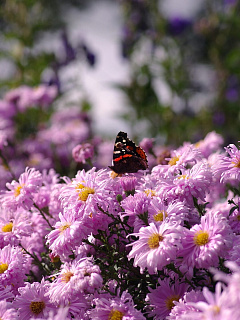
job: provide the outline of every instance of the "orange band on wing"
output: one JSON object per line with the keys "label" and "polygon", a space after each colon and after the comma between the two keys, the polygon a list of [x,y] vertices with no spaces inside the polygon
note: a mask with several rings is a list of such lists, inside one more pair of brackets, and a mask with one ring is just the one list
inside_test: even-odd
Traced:
{"label": "orange band on wing", "polygon": [[122,158],[131,157],[133,156],[130,154],[126,154],[124,155],[119,157],[115,159],[112,160],[115,161],[120,161]]}

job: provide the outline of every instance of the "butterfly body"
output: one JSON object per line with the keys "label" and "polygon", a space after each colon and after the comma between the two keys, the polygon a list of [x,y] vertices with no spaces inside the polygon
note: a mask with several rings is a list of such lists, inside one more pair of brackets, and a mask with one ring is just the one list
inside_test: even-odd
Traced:
{"label": "butterfly body", "polygon": [[130,173],[134,173],[140,170],[146,170],[148,167],[148,163],[146,154],[142,148],[138,146],[131,140],[127,137],[127,133],[120,131],[117,136],[115,142],[113,156],[113,166],[109,166],[109,168],[118,174]]}

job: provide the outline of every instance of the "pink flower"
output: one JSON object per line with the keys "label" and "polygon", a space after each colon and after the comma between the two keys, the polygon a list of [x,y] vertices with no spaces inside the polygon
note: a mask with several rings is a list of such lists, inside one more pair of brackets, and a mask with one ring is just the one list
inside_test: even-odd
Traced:
{"label": "pink flower", "polygon": [[[202,315],[200,311],[195,307],[191,304],[193,303],[201,301],[205,301],[204,297],[201,291],[195,291],[191,290],[193,291],[187,292],[185,293],[182,298],[179,299],[179,301],[173,301],[174,306],[173,307],[170,312],[169,316],[166,318],[169,320],[188,320],[193,320],[191,319],[198,320],[202,320]],[[191,318],[191,313],[193,313],[194,311],[194,316],[195,317]]]}
{"label": "pink flower", "polygon": [[200,150],[204,157],[207,158],[209,157],[211,153],[216,152],[223,143],[224,141],[222,136],[213,131],[213,132],[208,133],[204,139],[195,143],[195,147]]}
{"label": "pink flower", "polygon": [[49,301],[47,294],[50,283],[43,280],[39,283],[35,282],[31,284],[26,282],[25,286],[18,289],[19,295],[15,299],[14,303],[14,307],[18,309],[18,315],[20,320],[23,320],[32,318],[36,319],[37,318],[42,318],[46,319],[46,318],[51,310],[54,311],[56,310],[56,306]]}
{"label": "pink flower", "polygon": [[170,176],[160,182],[158,188],[159,195],[164,198],[169,199],[170,201],[175,199],[182,202],[187,201],[188,205],[193,205],[193,197],[197,198],[203,201],[205,200],[206,193],[210,192],[210,188],[212,181],[212,173],[207,163],[205,162],[197,162],[191,169],[181,170],[181,172],[173,176]]}
{"label": "pink flower", "polygon": [[[206,301],[200,301],[191,304],[201,312],[201,319],[215,319],[238,320],[240,316],[239,306],[235,305],[236,306],[232,305],[231,296],[228,291],[221,283],[217,283],[214,294],[206,287],[203,288],[203,294]],[[199,312],[190,312],[189,316],[193,317],[190,319],[195,319],[195,314],[197,313],[197,316],[199,316]],[[222,289],[223,286],[223,291]]]}
{"label": "pink flower", "polygon": [[13,307],[12,309],[12,304],[8,302],[3,300],[4,301],[0,301],[0,319],[7,320],[15,320],[19,319],[16,311]]}
{"label": "pink flower", "polygon": [[2,248],[7,245],[9,244],[13,246],[14,245],[18,245],[21,241],[22,236],[26,236],[30,234],[32,230],[31,221],[29,217],[29,212],[27,212],[23,209],[19,209],[11,214],[9,211],[3,211],[1,212],[0,221],[0,248]]}
{"label": "pink flower", "polygon": [[53,254],[61,256],[67,256],[71,254],[71,252],[75,247],[80,245],[83,238],[87,238],[87,236],[91,231],[84,223],[84,219],[78,219],[78,215],[72,210],[65,210],[63,214],[59,212],[59,217],[60,221],[57,222],[54,227],[55,229],[50,232],[47,236],[47,243],[49,247]]}
{"label": "pink flower", "polygon": [[7,286],[11,286],[13,292],[17,292],[18,287],[22,286],[25,278],[25,274],[28,270],[27,269],[27,259],[26,255],[22,252],[21,248],[17,247],[12,247],[9,245],[4,247],[4,248],[0,250],[0,281],[2,285]]}
{"label": "pink flower", "polygon": [[71,301],[73,297],[80,296],[78,297],[82,298],[84,292],[93,292],[102,286],[102,278],[100,274],[100,270],[98,266],[94,266],[90,258],[84,258],[80,259],[76,259],[71,263],[66,263],[62,265],[61,270],[57,276],[56,280],[52,283],[49,289],[48,293],[50,298],[53,303],[61,304],[65,305],[67,301]]}
{"label": "pink flower", "polygon": [[77,162],[85,164],[86,163],[86,159],[90,159],[92,158],[94,154],[94,150],[92,145],[88,143],[84,143],[86,144],[79,144],[73,148],[72,153],[73,159]]}
{"label": "pink flower", "polygon": [[181,245],[182,227],[178,225],[178,223],[168,222],[164,221],[161,225],[156,225],[153,223],[146,227],[141,228],[138,233],[131,234],[134,236],[138,236],[140,238],[138,240],[130,244],[133,247],[128,256],[128,259],[134,258],[134,267],[139,266],[142,273],[145,268],[147,268],[149,273],[155,273],[159,270],[162,270],[164,266],[175,260],[178,250]]}
{"label": "pink flower", "polygon": [[21,174],[18,182],[14,180],[10,183],[5,183],[9,191],[3,191],[0,199],[3,207],[11,210],[15,210],[19,207],[23,207],[27,210],[30,209],[33,204],[33,199],[34,195],[38,190],[42,183],[42,177],[39,171],[38,171],[33,168],[26,168],[24,173]]}
{"label": "pink flower", "polygon": [[112,320],[116,319],[131,320],[144,320],[145,318],[139,310],[135,309],[133,301],[131,296],[128,292],[124,291],[121,296],[109,298],[101,297],[94,299],[95,308],[89,311],[90,319],[99,320]]}
{"label": "pink flower", "polygon": [[231,246],[233,237],[232,232],[225,217],[224,217],[219,213],[214,213],[209,211],[205,216],[201,217],[201,224],[193,226],[190,230],[186,229],[185,236],[182,240],[182,248],[179,253],[179,257],[183,257],[181,263],[185,264],[190,267],[207,268],[218,265],[219,257],[224,257],[227,251]]}
{"label": "pink flower", "polygon": [[80,209],[84,211],[89,215],[94,212],[98,210],[98,204],[102,209],[107,210],[111,202],[106,200],[110,198],[109,194],[112,182],[108,175],[106,170],[102,170],[96,171],[96,168],[92,168],[92,169],[86,172],[83,170],[79,171],[74,179],[72,179],[72,182],[68,183],[62,187],[60,197],[63,207],[70,207],[74,208],[78,211]]}
{"label": "pink flower", "polygon": [[220,175],[220,182],[225,182],[225,183],[233,180],[234,182],[238,183],[240,178],[240,150],[233,144],[231,144],[226,148],[225,149],[229,156],[227,157],[224,155],[219,155],[218,157],[218,161],[212,167],[214,175],[215,176],[219,177]]}
{"label": "pink flower", "polygon": [[166,278],[163,280],[158,280],[160,285],[155,289],[149,288],[150,292],[147,295],[146,301],[150,304],[152,311],[148,312],[150,316],[155,316],[154,319],[159,320],[165,320],[168,315],[171,311],[175,304],[184,294],[188,289],[188,285],[187,285],[176,280],[172,286],[170,283],[170,278]]}

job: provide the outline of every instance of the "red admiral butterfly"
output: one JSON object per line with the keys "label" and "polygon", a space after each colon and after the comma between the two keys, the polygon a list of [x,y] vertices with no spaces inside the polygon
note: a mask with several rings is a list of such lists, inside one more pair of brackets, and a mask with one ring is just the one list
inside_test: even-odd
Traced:
{"label": "red admiral butterfly", "polygon": [[146,170],[148,167],[148,163],[146,154],[142,148],[136,145],[133,141],[128,138],[126,133],[120,131],[116,137],[114,148],[113,157],[113,166],[108,167],[116,173],[116,174],[133,173],[137,172],[139,170]]}

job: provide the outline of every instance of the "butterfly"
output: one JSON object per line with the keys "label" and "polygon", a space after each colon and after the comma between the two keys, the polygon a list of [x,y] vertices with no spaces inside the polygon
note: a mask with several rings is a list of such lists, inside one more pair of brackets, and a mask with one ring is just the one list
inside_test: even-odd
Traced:
{"label": "butterfly", "polygon": [[116,173],[116,174],[133,173],[137,172],[139,170],[146,170],[148,167],[148,163],[146,154],[144,150],[127,137],[127,133],[120,131],[116,137],[113,154],[113,166],[108,167]]}

